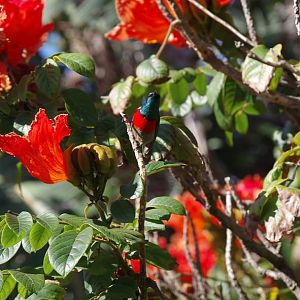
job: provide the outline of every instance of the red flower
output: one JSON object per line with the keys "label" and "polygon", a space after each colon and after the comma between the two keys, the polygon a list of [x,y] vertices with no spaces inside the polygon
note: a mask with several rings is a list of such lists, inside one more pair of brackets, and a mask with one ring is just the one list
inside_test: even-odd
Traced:
{"label": "red flower", "polygon": [[[195,199],[190,193],[186,192],[181,196],[179,198],[180,202],[184,205],[191,218],[193,221],[196,231],[196,241],[200,246],[200,255],[201,265],[204,276],[213,268],[217,260],[217,256],[213,246],[213,235],[204,227],[211,221],[211,217],[205,210],[203,206],[198,202]],[[182,282],[191,283],[192,277],[192,272],[191,270],[185,254],[185,247],[183,239],[183,230],[184,216],[172,215],[169,221],[165,223],[168,227],[173,229],[175,231],[170,238],[170,242],[166,247],[169,252],[175,259],[178,265],[177,270],[178,273],[182,274],[181,278]],[[188,235],[190,243],[190,250],[193,257],[196,256],[191,225],[189,223],[188,231]]]}
{"label": "red flower", "polygon": [[237,193],[241,200],[255,200],[258,195],[261,191],[263,187],[263,181],[260,175],[256,174],[252,176],[250,175],[246,176],[246,177],[238,182],[235,188],[236,188]]}
{"label": "red flower", "polygon": [[[170,24],[168,20],[164,16],[160,10],[155,0],[115,0],[117,13],[121,21],[122,22],[105,35],[109,38],[120,41],[130,39],[135,39],[145,43],[161,43],[164,39]],[[169,38],[169,43],[180,47],[185,45],[185,40],[175,29]]]}
{"label": "red flower", "polygon": [[6,55],[8,63],[15,66],[21,63],[27,63],[30,58],[35,54],[47,37],[47,32],[53,29],[53,24],[42,25],[42,14],[44,6],[44,0],[0,0],[0,5],[1,9],[0,14],[0,29],[1,33],[0,40],[0,52]]}
{"label": "red flower", "polygon": [[66,169],[63,157],[63,153],[60,144],[63,138],[70,135],[70,130],[68,126],[68,116],[65,114],[60,114],[52,121],[47,116],[44,109],[40,109],[31,125],[30,129],[27,136],[20,136],[14,133],[10,133],[5,135],[0,135],[0,149],[5,152],[18,158],[27,169],[31,175],[46,183],[55,183],[61,181],[67,180]]}
{"label": "red flower", "polygon": [[[117,13],[121,21],[122,22],[105,35],[111,39],[121,41],[121,40],[134,39],[138,40],[144,43],[162,43],[170,26],[170,22],[166,19],[156,3],[156,0],[115,0]],[[182,47],[186,45],[185,39],[180,34],[178,31],[174,30],[170,36],[168,42],[178,47]],[[216,4],[219,6],[224,6],[229,4],[232,0],[216,0]],[[174,13],[166,1],[164,1],[171,15],[174,15]],[[181,0],[177,0],[177,2],[183,11],[183,5]],[[198,0],[201,4],[206,6],[206,0]],[[191,5],[192,10],[199,14],[199,10],[192,6]]]}

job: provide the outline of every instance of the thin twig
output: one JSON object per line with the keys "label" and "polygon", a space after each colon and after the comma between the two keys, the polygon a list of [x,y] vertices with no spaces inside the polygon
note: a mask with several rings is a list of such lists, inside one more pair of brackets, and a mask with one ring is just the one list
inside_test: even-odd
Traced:
{"label": "thin twig", "polygon": [[[139,174],[144,187],[144,191],[143,195],[139,199],[139,205],[138,210],[139,208],[138,223],[138,229],[144,238],[145,236],[145,212],[146,208],[147,182],[147,177],[144,160],[143,155],[133,134],[131,125],[129,119],[124,113],[120,113],[126,126],[128,135],[136,158],[139,170]],[[145,243],[141,241],[139,249],[140,269],[140,289],[141,293],[140,298],[142,300],[147,300],[147,288],[145,282],[147,275],[146,266],[145,247]]]}
{"label": "thin twig", "polygon": [[247,26],[249,35],[252,42],[256,45],[258,44],[257,40],[257,36],[255,28],[254,23],[247,0],[241,0],[241,3]]}
{"label": "thin twig", "polygon": [[171,22],[167,32],[165,36],[164,40],[156,54],[156,57],[159,58],[168,43],[169,38],[171,34],[174,29],[180,22],[180,20],[176,20],[178,19],[175,20]]}
{"label": "thin twig", "polygon": [[[249,86],[243,82],[241,72],[240,72],[230,65],[219,59],[214,53],[211,48],[211,45],[207,43],[202,39],[198,35],[196,31],[191,27],[189,23],[182,14],[175,0],[168,0],[172,8],[176,15],[177,20],[178,19],[182,21],[178,25],[178,29],[183,36],[187,41],[190,46],[194,49],[199,57],[204,60],[208,63],[216,70],[223,73],[231,78],[238,83],[243,85],[251,94],[260,96],[268,102],[277,104],[278,105],[289,108],[299,108],[300,104],[300,98],[292,96],[287,96],[277,92],[272,94],[268,92],[258,93]],[[162,3],[161,5],[164,5],[161,0],[156,0]]]}
{"label": "thin twig", "polygon": [[213,13],[201,4],[195,0],[187,0],[191,3],[208,16],[214,20],[225,28],[231,32],[242,41],[253,47],[256,46],[257,43],[254,42],[250,40],[231,25]]}
{"label": "thin twig", "polygon": [[294,7],[295,24],[297,30],[297,34],[300,38],[300,0],[294,0]]}
{"label": "thin twig", "polygon": [[240,240],[241,245],[247,261],[258,273],[264,276],[267,276],[275,280],[277,280],[281,279],[288,287],[291,291],[293,291],[298,300],[299,298],[300,300],[300,288],[296,285],[298,284],[279,270],[275,270],[277,271],[265,269],[258,265],[258,264],[254,259],[249,251],[246,247],[244,243]]}
{"label": "thin twig", "polygon": [[[232,265],[232,249],[233,235],[231,230],[230,229],[226,229],[226,237],[225,258],[226,267],[228,275],[228,276],[231,286],[236,289],[239,299],[243,300],[247,300],[248,298],[247,296],[239,284],[235,275]],[[226,214],[230,217],[232,214],[232,207],[231,192],[227,190],[226,195]]]}
{"label": "thin twig", "polygon": [[[206,300],[206,294],[205,290],[204,283],[199,266],[194,261],[189,248],[190,243],[189,242],[189,238],[188,227],[189,223],[191,220],[189,213],[188,212],[185,218],[184,217],[183,232],[183,239],[185,247],[185,254],[193,275],[195,292],[195,296],[197,299]],[[197,240],[193,242],[197,245]]]}

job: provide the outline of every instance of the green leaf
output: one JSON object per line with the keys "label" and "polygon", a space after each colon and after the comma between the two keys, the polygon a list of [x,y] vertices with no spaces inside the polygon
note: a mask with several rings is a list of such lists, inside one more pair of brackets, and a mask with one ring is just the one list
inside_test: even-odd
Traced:
{"label": "green leaf", "polygon": [[235,115],[235,127],[238,132],[242,134],[246,134],[247,133],[249,124],[248,123],[248,118],[247,114],[243,113],[244,112],[240,112],[236,114]]}
{"label": "green leaf", "polygon": [[49,212],[45,212],[37,216],[37,222],[45,228],[50,230],[53,231],[54,231],[59,224],[59,221],[57,217],[54,213]]}
{"label": "green leaf", "polygon": [[18,296],[20,296],[25,299],[26,299],[33,293],[31,292],[25,288],[22,284],[18,283],[18,289],[17,287],[18,292]]}
{"label": "green leaf", "polygon": [[89,96],[89,95],[82,91],[77,89],[72,88],[67,90],[63,91],[63,95],[67,112],[71,115],[72,119],[80,125],[88,127],[93,127],[97,124],[98,114],[93,101]]}
{"label": "green leaf", "polygon": [[166,228],[163,222],[158,220],[148,219],[146,219],[145,222],[145,231],[149,232],[158,231],[165,231],[166,229]]}
{"label": "green leaf", "polygon": [[90,58],[81,53],[59,53],[57,54],[56,54],[52,57],[54,61],[59,62],[60,62],[66,66],[70,69],[85,77],[94,78],[95,74],[95,66],[93,60]]}
{"label": "green leaf", "polygon": [[157,208],[163,208],[170,212],[168,213],[179,215],[184,215],[186,214],[184,206],[177,200],[171,197],[165,196],[161,196],[163,197],[157,197],[148,202],[146,206],[148,208],[152,207]]}
{"label": "green leaf", "polygon": [[136,73],[138,80],[139,80],[146,83],[150,83],[157,84],[162,83],[168,80],[169,73],[169,69],[167,64],[163,61],[159,59],[154,55],[153,54],[150,58],[144,61],[138,65],[136,69]]}
{"label": "green leaf", "polygon": [[13,230],[10,229],[8,225],[5,225],[2,231],[1,238],[1,243],[3,247],[8,248],[6,247],[11,247],[18,243],[22,240],[23,236],[21,235],[16,235]]}
{"label": "green leaf", "polygon": [[266,177],[265,176],[263,188],[265,191],[271,183],[272,185],[272,182],[281,178],[281,176],[283,169],[284,165],[283,163],[279,165],[278,165],[270,170]]}
{"label": "green leaf", "polygon": [[[247,56],[242,66],[242,75],[244,83],[248,84],[252,88],[258,93],[266,92],[269,88],[270,91],[275,91],[280,80],[282,73],[282,69],[273,67],[269,65],[265,64]],[[258,57],[266,61],[274,63],[278,62],[281,55],[281,47],[282,46],[278,45],[271,49],[266,48],[264,45],[259,45],[252,49],[251,48],[251,52],[255,53]]]}
{"label": "green leaf", "polygon": [[112,110],[115,115],[118,115],[126,109],[129,103],[129,101],[132,95],[132,89],[134,81],[134,76],[130,76],[125,79],[127,80],[123,80],[115,84],[109,94],[109,99]]}
{"label": "green leaf", "polygon": [[76,228],[79,227],[84,224],[91,223],[92,223],[92,220],[82,217],[65,213],[63,215],[62,213],[59,217],[60,220],[64,221],[69,224]]}
{"label": "green leaf", "polygon": [[228,78],[227,77],[223,90],[223,97],[222,101],[225,115],[231,115],[233,109],[236,96],[237,88],[237,87],[236,83],[232,80]]}
{"label": "green leaf", "polygon": [[36,293],[40,290],[41,290],[45,283],[44,275],[42,274],[32,274],[24,273],[19,271],[13,270],[9,270],[9,272],[16,281],[21,284],[28,290],[31,292]]}
{"label": "green leaf", "polygon": [[213,107],[216,120],[219,126],[223,129],[227,131],[230,131],[232,128],[232,121],[231,116],[227,116],[223,111],[223,106],[222,99],[220,96],[215,102]]}
{"label": "green leaf", "polygon": [[10,91],[9,99],[12,104],[15,104],[19,102],[24,101],[25,103],[26,99],[28,90],[28,86],[31,80],[31,75],[27,74],[23,76],[22,77],[18,84],[16,84],[11,92]]}
{"label": "green leaf", "polygon": [[26,212],[21,212],[18,216],[8,213],[5,214],[6,218],[6,221],[10,229],[13,230],[16,235],[21,235],[21,234],[29,232],[33,223],[32,217],[30,213]]}
{"label": "green leaf", "polygon": [[169,94],[172,100],[173,104],[177,104],[177,106],[182,104],[185,103],[187,98],[189,94],[189,87],[188,82],[184,79],[182,79],[178,81],[179,82],[169,84],[168,87]]}
{"label": "green leaf", "polygon": [[56,272],[65,277],[69,274],[76,265],[80,259],[84,254],[92,240],[93,232],[94,231],[89,227],[78,233],[77,231],[73,230],[68,231],[61,234],[54,239],[48,249],[49,260],[52,266]]}
{"label": "green leaf", "polygon": [[4,278],[2,273],[0,269],[0,289],[1,291],[4,282]]}
{"label": "green leaf", "polygon": [[48,275],[53,271],[53,268],[51,264],[50,263],[49,258],[48,251],[47,251],[44,256],[43,263],[43,269],[45,274]]}
{"label": "green leaf", "polygon": [[29,254],[33,252],[34,252],[34,250],[31,245],[30,243],[29,234],[29,232],[22,240],[22,246],[25,251]]}
{"label": "green leaf", "polygon": [[17,252],[21,244],[21,242],[11,247],[5,248],[3,248],[0,244],[0,264],[3,264],[9,261]]}
{"label": "green leaf", "polygon": [[116,280],[115,280],[111,286],[110,285],[104,295],[100,298],[98,299],[103,300],[111,300],[128,299],[128,298],[132,299],[136,299],[136,295],[137,285],[136,280],[130,277],[121,277]]}
{"label": "green leaf", "polygon": [[3,274],[3,284],[1,289],[0,290],[0,300],[6,300],[12,292],[14,290],[16,283],[15,279],[10,275],[5,274],[4,276]]}
{"label": "green leaf", "polygon": [[206,77],[202,72],[198,74],[197,75],[193,82],[194,87],[197,92],[198,93],[202,96],[204,96],[206,94],[207,82]]}
{"label": "green leaf", "polygon": [[207,88],[207,92],[208,104],[211,106],[213,106],[215,102],[216,102],[223,87],[226,79],[226,76],[222,73],[218,72],[214,77],[209,84]]}
{"label": "green leaf", "polygon": [[144,192],[144,186],[140,176],[139,173],[136,173],[135,178],[134,178],[132,183],[130,184],[124,185],[120,187],[120,193],[122,196],[123,197],[129,199],[136,199],[142,196]]}
{"label": "green leaf", "polygon": [[175,261],[169,253],[165,250],[164,250],[157,245],[150,242],[145,243],[146,255],[146,261],[149,265],[150,264],[159,268],[162,268],[166,270],[171,270],[175,269],[177,265]]}
{"label": "green leaf", "polygon": [[181,104],[177,104],[176,102],[172,102],[170,103],[171,107],[171,111],[174,116],[178,116],[182,117],[188,114],[192,109],[192,98],[188,96],[186,100]]}
{"label": "green leaf", "polygon": [[170,217],[170,213],[167,209],[161,208],[155,208],[153,209],[147,210],[145,216],[148,221],[151,220],[160,220],[158,221],[164,220],[168,220]]}
{"label": "green leaf", "polygon": [[185,166],[185,164],[176,162],[164,161],[155,161],[147,164],[146,167],[147,176],[149,176],[165,170],[176,167],[181,167]]}
{"label": "green leaf", "polygon": [[63,300],[65,295],[65,289],[55,284],[46,284],[37,294],[28,298],[28,300]]}
{"label": "green leaf", "polygon": [[88,225],[97,231],[102,237],[112,241],[119,244],[124,243],[135,243],[143,241],[143,239],[142,235],[138,232],[133,230],[121,228],[115,228],[109,229],[106,227],[98,225],[92,223]]}
{"label": "green leaf", "polygon": [[43,93],[51,98],[59,93],[61,77],[61,73],[59,68],[56,62],[51,59],[48,59],[46,63],[42,66],[36,69],[36,83],[39,90]]}
{"label": "green leaf", "polygon": [[52,232],[51,230],[44,227],[38,223],[35,223],[32,228],[29,235],[30,243],[32,247],[35,252],[39,250],[45,246],[51,236]]}
{"label": "green leaf", "polygon": [[129,223],[133,221],[135,217],[135,209],[131,202],[127,200],[117,200],[113,202],[111,206],[111,212],[114,219],[121,223]]}

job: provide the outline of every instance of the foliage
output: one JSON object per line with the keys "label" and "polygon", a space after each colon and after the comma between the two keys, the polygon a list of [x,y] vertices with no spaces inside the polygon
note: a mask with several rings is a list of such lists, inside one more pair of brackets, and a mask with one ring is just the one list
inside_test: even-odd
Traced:
{"label": "foliage", "polygon": [[[17,185],[26,208],[15,209],[12,201],[10,209],[0,212],[0,300],[15,296],[19,299],[65,299],[79,280],[84,288],[79,297],[86,299],[142,299],[162,297],[195,299],[210,298],[240,299],[244,289],[249,299],[258,299],[261,289],[268,299],[300,299],[300,290],[297,277],[289,265],[293,243],[286,237],[298,238],[300,211],[300,149],[298,84],[299,80],[299,61],[285,59],[284,44],[268,45],[235,33],[230,13],[233,0],[196,1],[115,1],[120,23],[106,35],[109,39],[120,40],[135,39],[144,43],[161,43],[156,54],[144,52],[142,60],[106,91],[97,90],[100,70],[90,42],[73,51],[56,51],[39,60],[31,60],[54,25],[42,25],[43,1],[26,0],[19,3],[0,1],[0,28],[3,36],[0,66],[0,148],[5,162],[4,152],[18,159],[31,176],[44,183],[62,186],[49,209],[36,207],[35,197],[29,200],[22,190],[27,182],[23,182],[21,164],[17,169]],[[295,123],[294,129],[278,135],[277,160],[264,179],[258,174],[236,181],[225,178],[225,185],[215,181],[206,157],[199,150],[202,145],[186,125],[189,116],[196,112],[210,113],[229,145],[233,147],[240,137],[249,133],[256,120],[280,117],[287,113]],[[56,18],[61,38],[66,32],[88,33],[84,28],[107,28],[87,16],[98,11],[97,1],[66,1],[65,8],[57,0],[48,13]],[[175,68],[167,54],[167,43],[183,48],[189,45],[201,57],[201,63]],[[155,91],[160,95],[160,122],[149,114],[141,113],[147,102],[142,100]],[[74,193],[66,189],[72,185],[84,200],[76,208]],[[142,122],[136,127],[126,116],[140,113]],[[69,204],[60,213],[55,204],[62,202],[63,194]],[[225,21],[230,34],[224,35],[219,18]],[[183,189],[172,183],[166,171],[173,175]],[[151,149],[149,155],[140,151],[146,143]],[[273,245],[283,242],[280,255]],[[104,8],[110,7],[110,1],[100,1]],[[243,40],[236,45],[240,52],[232,46],[237,38]],[[228,242],[230,234],[236,238],[236,243]],[[50,190],[41,194],[50,199]],[[216,169],[223,176],[221,163]],[[237,269],[230,272],[232,261]],[[175,186],[172,193],[165,188]],[[265,281],[267,274],[273,282]],[[60,12],[66,22],[61,23]]]}

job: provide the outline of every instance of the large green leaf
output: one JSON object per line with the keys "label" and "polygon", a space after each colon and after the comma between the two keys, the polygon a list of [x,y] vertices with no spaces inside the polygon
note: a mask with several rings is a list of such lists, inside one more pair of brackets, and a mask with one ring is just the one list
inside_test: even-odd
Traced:
{"label": "large green leaf", "polygon": [[98,114],[93,101],[89,96],[89,95],[82,91],[81,90],[72,88],[67,90],[63,91],[63,95],[65,102],[66,109],[71,116],[73,120],[74,120],[79,124],[83,126],[89,127],[93,127],[97,124]]}
{"label": "large green leaf", "polygon": [[122,243],[130,243],[130,244],[134,243],[141,242],[143,239],[142,235],[138,232],[133,230],[121,228],[115,228],[109,229],[106,227],[94,224],[87,224],[91,227],[97,231],[102,237],[112,241],[119,244]]}
{"label": "large green leaf", "polygon": [[11,228],[7,225],[5,225],[2,231],[1,236],[1,243],[3,247],[8,248],[6,247],[11,247],[18,243],[22,240],[23,236],[24,235],[16,235],[14,231],[10,229]]}
{"label": "large green leaf", "polygon": [[68,231],[61,234],[54,239],[48,249],[49,260],[56,272],[65,277],[69,274],[76,265],[87,249],[92,240],[93,232],[94,231],[89,227],[78,233],[77,231],[73,230]]}
{"label": "large green leaf", "polygon": [[65,213],[64,213],[59,216],[60,221],[61,220],[64,221],[70,225],[71,225],[76,228],[77,227],[79,227],[84,224],[88,223],[92,223],[92,220],[82,217]]}
{"label": "large green leaf", "polygon": [[95,66],[93,60],[90,58],[81,53],[59,53],[57,54],[56,54],[52,57],[54,61],[63,63],[65,66],[81,75],[91,78],[95,77]]}
{"label": "large green leaf", "polygon": [[50,97],[52,97],[58,94],[60,88],[61,74],[60,70],[56,62],[51,59],[48,59],[46,63],[42,66],[36,69],[36,83],[39,90],[44,94]]}
{"label": "large green leaf", "polygon": [[99,298],[99,300],[109,300],[130,299],[136,299],[136,295],[137,285],[136,281],[131,277],[121,277],[116,280],[115,280],[111,286],[110,285],[104,295]]}
{"label": "large green leaf", "polygon": [[0,264],[3,264],[10,260],[17,252],[21,244],[21,242],[11,247],[5,248],[3,248],[0,244]]}
{"label": "large green leaf", "polygon": [[48,250],[45,254],[43,261],[43,269],[45,274],[49,275],[53,270],[53,268],[51,264],[50,263],[49,259]]}
{"label": "large green leaf", "polygon": [[123,223],[129,223],[133,221],[135,217],[135,209],[133,205],[130,201],[126,200],[117,200],[113,202],[111,206],[111,211],[112,215],[118,222]]}
{"label": "large green leaf", "polygon": [[136,69],[136,73],[138,80],[139,80],[146,83],[155,83],[155,84],[164,82],[169,79],[168,78],[169,74],[169,69],[166,63],[159,59],[154,55],[153,54],[150,58],[140,63]]}
{"label": "large green leaf", "polygon": [[146,220],[150,221],[153,220],[159,221],[162,220],[168,220],[170,217],[170,211],[164,208],[155,208],[147,210],[145,216],[146,216]]}
{"label": "large green leaf", "polygon": [[155,174],[162,171],[166,170],[170,168],[179,167],[185,166],[185,164],[176,162],[164,161],[153,161],[155,162],[151,162],[146,165],[146,171],[148,176]]}
{"label": "large green leaf", "polygon": [[31,300],[63,300],[65,295],[65,289],[55,284],[47,284],[36,294],[34,294],[28,298],[26,299]]}
{"label": "large green leaf", "polygon": [[15,279],[10,275],[6,274],[3,277],[3,284],[1,289],[0,290],[0,300],[6,300],[12,292],[14,290],[16,283]]}
{"label": "large green leaf", "polygon": [[34,252],[34,250],[31,245],[30,243],[29,234],[29,232],[22,240],[22,246],[25,251],[29,254],[33,252]]}
{"label": "large green leaf", "polygon": [[35,252],[39,250],[44,247],[47,243],[52,234],[52,232],[51,230],[46,228],[38,223],[35,223],[32,228],[30,232],[29,239],[32,247]]}
{"label": "large green leaf", "polygon": [[139,174],[139,172],[137,172],[134,178],[132,183],[125,185],[121,186],[120,189],[120,193],[124,198],[131,199],[136,199],[142,196],[144,192],[144,187],[143,183]]}
{"label": "large green leaf", "polygon": [[130,76],[125,79],[127,80],[123,80],[115,84],[109,94],[109,99],[112,110],[114,114],[118,115],[126,109],[129,103],[132,93],[132,89],[134,81],[134,76]]}
{"label": "large green leaf", "polygon": [[148,202],[146,207],[148,208],[152,207],[157,208],[162,208],[166,209],[169,213],[174,214],[180,215],[184,215],[186,214],[184,206],[177,200],[171,197],[165,196],[161,196],[163,197],[157,197]]}
{"label": "large green leaf", "polygon": [[45,212],[37,216],[37,222],[44,227],[52,231],[54,231],[58,225],[59,223],[59,221],[57,217],[54,213],[49,212]]}
{"label": "large green leaf", "polygon": [[[271,66],[261,62],[248,56],[247,56],[242,66],[242,73],[243,81],[255,90],[256,92],[261,93],[267,91],[268,89],[271,91],[275,91],[276,89],[282,74],[282,69]],[[281,45],[278,45],[271,49],[266,48],[264,45],[259,45],[254,48],[250,50],[260,58],[266,61],[273,63],[277,63],[281,54]]]}
{"label": "large green leaf", "polygon": [[40,290],[41,290],[45,283],[44,275],[42,274],[32,274],[24,273],[19,271],[13,270],[9,270],[9,272],[16,281],[21,284],[28,290],[31,292],[36,293]]}
{"label": "large green leaf", "polygon": [[25,212],[22,212],[17,216],[13,214],[9,213],[6,213],[5,218],[6,216],[6,221],[10,229],[13,230],[16,235],[18,235],[29,232],[33,223],[32,217],[30,213],[23,211]]}
{"label": "large green leaf", "polygon": [[175,261],[169,253],[165,250],[161,248],[157,245],[150,242],[145,243],[146,255],[146,259],[147,263],[157,267],[162,268],[166,270],[170,270],[175,269],[177,265]]}

